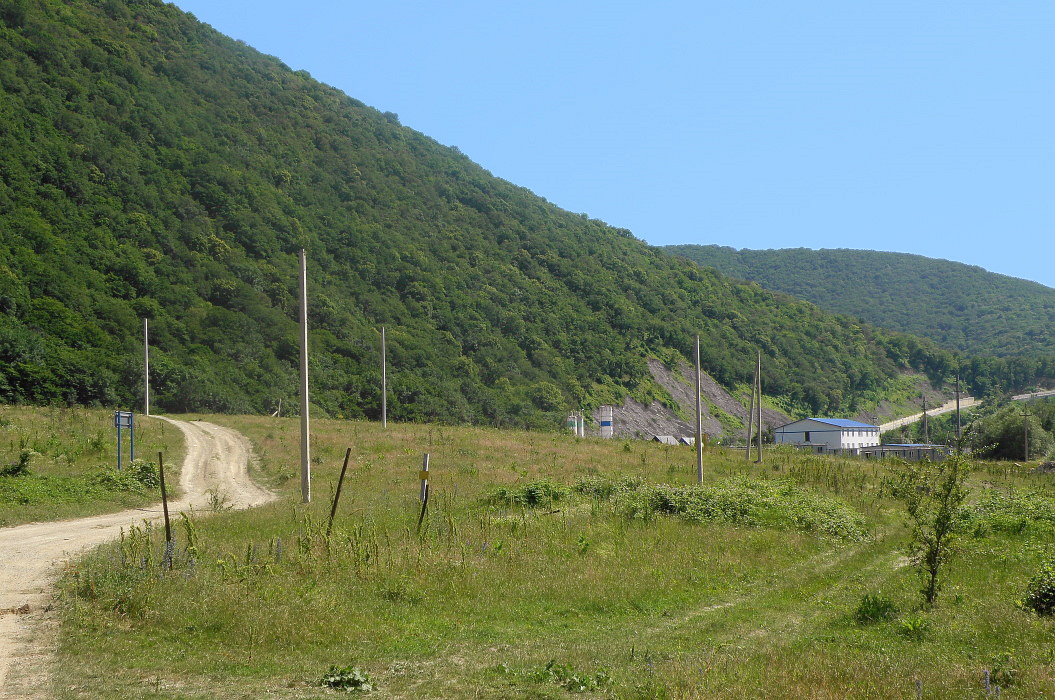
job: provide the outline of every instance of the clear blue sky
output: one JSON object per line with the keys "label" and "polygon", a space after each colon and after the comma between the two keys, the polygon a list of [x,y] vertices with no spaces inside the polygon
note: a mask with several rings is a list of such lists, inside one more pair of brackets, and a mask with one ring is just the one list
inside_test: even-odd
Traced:
{"label": "clear blue sky", "polygon": [[403,124],[459,149],[493,173],[564,207],[627,229],[652,244],[695,243],[754,248],[855,248],[897,251],[955,260],[1055,287],[1055,80],[1055,2],[1036,0],[756,1],[738,2],[537,0],[531,3],[310,0],[182,0],[176,4],[218,29],[383,111],[397,112]]}

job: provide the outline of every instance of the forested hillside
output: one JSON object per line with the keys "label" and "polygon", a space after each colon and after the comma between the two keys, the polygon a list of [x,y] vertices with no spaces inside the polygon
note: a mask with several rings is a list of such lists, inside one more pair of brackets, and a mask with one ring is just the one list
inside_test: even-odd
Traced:
{"label": "forested hillside", "polygon": [[[924,371],[937,380],[950,375],[957,358],[927,341],[873,329],[749,284],[741,284],[638,241],[627,231],[556,208],[530,192],[494,177],[459,152],[400,125],[396,114],[378,112],[156,0],[0,0],[0,401],[91,403],[132,407],[141,388],[141,317],[151,318],[154,401],[165,410],[241,412],[296,410],[297,250],[305,247],[309,258],[313,400],[331,416],[378,416],[378,327],[388,328],[391,418],[529,426],[556,426],[564,409],[615,401],[626,395],[664,398],[646,368],[649,355],[671,363],[690,355],[694,333],[701,332],[704,368],[726,387],[750,380],[755,347],[763,351],[766,392],[803,411],[840,413],[905,369]],[[965,372],[978,391],[1021,386],[1050,369],[975,359]]]}
{"label": "forested hillside", "polygon": [[768,289],[784,292],[812,302],[831,312],[852,315],[882,327],[929,338],[946,348],[973,354],[1006,356],[1047,355],[1055,354],[1055,290],[1037,283],[989,272],[979,267],[908,254],[846,249],[829,250],[791,249],[767,250],[742,250],[712,245],[668,246],[668,250],[738,279],[754,281]]}

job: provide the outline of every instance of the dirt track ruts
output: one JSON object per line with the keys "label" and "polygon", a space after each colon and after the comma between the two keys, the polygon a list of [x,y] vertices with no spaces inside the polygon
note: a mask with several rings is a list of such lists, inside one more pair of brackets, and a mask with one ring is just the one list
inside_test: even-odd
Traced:
{"label": "dirt track ruts", "polygon": [[[47,697],[46,672],[54,635],[55,622],[48,613],[54,583],[64,562],[89,548],[116,537],[121,529],[136,523],[161,518],[161,504],[150,507],[72,520],[29,524],[0,529],[0,698]],[[247,439],[235,430],[205,422],[189,422],[153,417],[171,422],[183,432],[186,442],[186,455],[180,477],[181,497],[170,504],[170,512],[208,508],[216,495],[235,508],[246,508],[272,500],[276,496],[251,480],[248,469],[251,449]]]}

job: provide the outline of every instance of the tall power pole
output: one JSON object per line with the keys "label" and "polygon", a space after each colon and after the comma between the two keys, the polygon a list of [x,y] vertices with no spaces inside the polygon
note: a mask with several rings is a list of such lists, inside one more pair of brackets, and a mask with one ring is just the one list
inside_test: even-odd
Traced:
{"label": "tall power pole", "polygon": [[923,440],[924,444],[929,444],[929,430],[927,410],[927,405],[925,396],[922,396],[923,402],[923,413],[922,417],[923,431]]}
{"label": "tall power pole", "polygon": [[144,345],[144,415],[150,416],[150,401],[149,378],[149,351],[148,328],[148,319],[144,316],[143,323]]}
{"label": "tall power pole", "polygon": [[702,421],[702,401],[701,397],[702,389],[700,351],[700,338],[698,333],[695,338],[695,354],[696,384],[695,393],[696,415],[696,433],[695,438],[697,453],[697,475],[699,484],[703,482],[703,444]]}
{"label": "tall power pole", "polygon": [[1029,427],[1028,418],[1032,415],[1028,410],[1028,406],[1023,408],[1024,436],[1024,461],[1029,462]]}
{"label": "tall power pole", "polygon": [[307,504],[311,501],[310,478],[310,447],[309,443],[310,431],[308,372],[308,336],[306,254],[302,248],[299,255],[300,267],[300,302],[301,368],[300,377],[301,381],[300,390],[301,412],[301,479],[302,501]]}
{"label": "tall power pole", "polygon": [[386,345],[385,326],[381,327],[381,358],[382,380],[381,407],[381,423],[383,428],[387,428],[387,379],[386,356]]}
{"label": "tall power pole", "polygon": [[761,396],[762,398],[761,373],[761,354],[758,350],[756,372],[757,410],[757,427],[758,431],[757,452],[757,456],[756,463],[762,464],[762,443],[763,437]]}
{"label": "tall power pole", "polygon": [[959,451],[959,446],[962,439],[960,404],[960,380],[958,372],[956,378],[956,421],[957,451]]}

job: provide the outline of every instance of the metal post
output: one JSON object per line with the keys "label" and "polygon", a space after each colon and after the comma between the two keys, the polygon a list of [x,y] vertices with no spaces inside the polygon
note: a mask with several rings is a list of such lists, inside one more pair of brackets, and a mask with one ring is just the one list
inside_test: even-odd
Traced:
{"label": "metal post", "polygon": [[695,437],[697,456],[697,475],[699,484],[703,482],[703,451],[702,428],[702,401],[701,397],[702,391],[700,352],[700,338],[698,334],[695,337],[695,345],[694,349],[696,374],[695,400],[696,406],[696,432]]}
{"label": "metal post", "polygon": [[381,415],[381,423],[383,428],[387,428],[387,378],[386,355],[386,342],[385,327],[381,327],[381,356],[382,376]]}
{"label": "metal post", "polygon": [[120,420],[115,420],[117,427],[117,470],[120,471],[122,467],[122,437]]}
{"label": "metal post", "polygon": [[425,500],[428,488],[429,468],[429,453],[424,453],[422,467],[419,473],[420,485],[420,499],[423,503]]}
{"label": "metal post", "polygon": [[300,267],[300,302],[301,378],[300,394],[301,408],[301,481],[302,501],[307,504],[311,501],[310,478],[310,422],[309,409],[310,403],[308,381],[308,339],[306,253],[302,248],[299,255]]}
{"label": "metal post", "polygon": [[130,413],[129,412],[128,417],[130,432],[130,461],[133,462],[135,461],[135,454],[134,450],[135,446],[134,427],[134,414]]}
{"label": "metal post", "polygon": [[148,327],[148,319],[144,317],[143,321],[144,345],[144,415],[150,416],[150,396],[149,373],[149,350]]}

